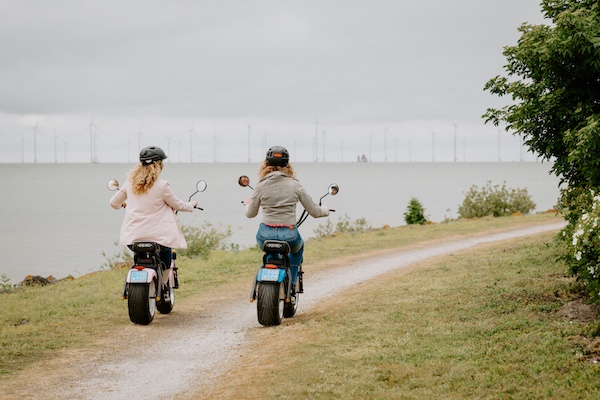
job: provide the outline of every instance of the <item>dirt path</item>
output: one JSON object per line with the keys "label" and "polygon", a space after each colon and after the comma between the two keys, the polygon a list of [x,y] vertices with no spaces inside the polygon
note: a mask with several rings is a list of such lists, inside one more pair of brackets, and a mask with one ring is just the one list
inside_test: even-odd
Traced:
{"label": "dirt path", "polygon": [[[256,320],[255,303],[248,303],[248,288],[244,286],[220,296],[176,305],[176,311],[167,316],[158,315],[149,327],[132,325],[98,342],[95,347],[81,350],[60,352],[53,360],[38,363],[22,372],[5,387],[0,387],[0,399],[128,399],[151,398],[156,399],[189,398],[201,388],[211,384],[226,369],[229,362],[237,359],[241,353],[249,331],[260,327]],[[485,234],[475,238],[452,239],[425,246],[418,246],[348,263],[321,271],[311,270],[306,283],[306,292],[301,298],[298,313],[309,309],[318,302],[351,286],[394,270],[406,268],[415,263],[472,248],[480,244],[501,241],[560,229],[565,223],[560,222],[523,228],[501,233]],[[161,338],[161,350],[157,357],[156,348],[147,346],[155,337]]]}

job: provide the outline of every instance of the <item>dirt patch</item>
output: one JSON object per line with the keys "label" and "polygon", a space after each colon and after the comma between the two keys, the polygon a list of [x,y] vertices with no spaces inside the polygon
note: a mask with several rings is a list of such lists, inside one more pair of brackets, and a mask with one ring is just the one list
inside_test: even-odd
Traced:
{"label": "dirt patch", "polygon": [[563,306],[557,311],[557,315],[570,321],[579,322],[591,322],[595,320],[600,313],[600,306],[588,304],[581,300],[576,300],[568,303]]}

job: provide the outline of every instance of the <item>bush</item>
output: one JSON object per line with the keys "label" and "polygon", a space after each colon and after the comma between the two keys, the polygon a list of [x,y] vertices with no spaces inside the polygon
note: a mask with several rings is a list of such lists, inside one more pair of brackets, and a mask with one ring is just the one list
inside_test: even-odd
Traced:
{"label": "bush", "polygon": [[405,214],[404,212],[404,217],[405,223],[409,225],[414,224],[423,224],[427,222],[427,219],[425,215],[425,210],[423,206],[420,201],[416,198],[412,197],[408,205]]}
{"label": "bush", "polygon": [[329,218],[325,224],[321,224],[313,231],[317,237],[322,237],[333,236],[334,232],[345,232],[356,233],[369,231],[371,227],[367,222],[365,218],[358,218],[352,222],[349,216],[346,214],[339,218],[335,226],[333,224]]}
{"label": "bush", "polygon": [[563,237],[570,239],[571,250],[569,254],[566,258],[569,265],[570,273],[574,275],[583,285],[589,294],[591,299],[600,303],[600,196],[594,196],[592,204],[590,208],[581,214],[575,225],[572,233],[568,235],[569,229],[563,230]]}
{"label": "bush", "polygon": [[213,227],[210,223],[205,223],[205,225],[201,227],[193,226],[182,226],[181,228],[189,248],[177,250],[178,255],[189,257],[191,258],[200,256],[205,257],[213,250],[237,250],[237,246],[229,244],[227,239],[230,238],[232,233],[230,227],[224,232],[222,232]]}
{"label": "bush", "polygon": [[127,246],[119,244],[119,241],[115,241],[114,245],[118,247],[119,250],[112,256],[108,256],[106,252],[103,251],[102,254],[105,259],[104,263],[101,265],[101,269],[109,269],[109,270],[124,266],[129,266],[133,265],[133,253]]}
{"label": "bush", "polygon": [[506,182],[501,186],[498,185],[492,186],[489,180],[484,188],[479,189],[475,184],[471,187],[458,211],[459,217],[466,218],[475,218],[493,215],[495,217],[506,216],[514,213],[529,214],[536,206],[525,188],[521,189],[510,189],[506,188]]}
{"label": "bush", "polygon": [[[230,227],[224,232],[219,231],[207,222],[203,227],[189,226],[181,226],[182,232],[186,240],[188,247],[187,249],[174,249],[178,255],[191,258],[200,256],[207,257],[211,250],[222,250],[239,251],[239,245],[235,244],[229,244],[227,240],[232,234]],[[128,266],[133,265],[133,252],[126,246],[121,246],[117,240],[114,245],[120,249],[112,256],[108,256],[105,251],[102,253],[105,259],[101,269],[113,269],[117,267]]]}

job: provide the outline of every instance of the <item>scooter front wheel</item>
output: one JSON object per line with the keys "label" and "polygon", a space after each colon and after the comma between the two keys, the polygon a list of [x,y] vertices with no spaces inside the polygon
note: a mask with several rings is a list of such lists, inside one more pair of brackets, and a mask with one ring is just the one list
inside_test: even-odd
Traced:
{"label": "scooter front wheel", "polygon": [[283,282],[262,283],[261,282],[257,284],[257,309],[258,321],[261,325],[270,326],[279,325],[283,317],[284,309],[284,286]]}
{"label": "scooter front wheel", "polygon": [[[297,288],[295,288],[292,295],[289,303],[284,303],[283,317],[285,318],[289,318],[294,316],[296,312],[298,307],[299,295]],[[288,283],[287,276],[286,278],[286,284]]]}
{"label": "scooter front wheel", "polygon": [[173,287],[169,285],[164,285],[163,290],[162,297],[156,304],[158,311],[163,314],[168,314],[173,310],[175,297],[175,292]]}
{"label": "scooter front wheel", "polygon": [[154,281],[150,283],[138,284],[127,284],[128,300],[128,307],[130,320],[134,323],[143,325],[147,325],[151,323],[154,317],[156,308],[156,285]]}

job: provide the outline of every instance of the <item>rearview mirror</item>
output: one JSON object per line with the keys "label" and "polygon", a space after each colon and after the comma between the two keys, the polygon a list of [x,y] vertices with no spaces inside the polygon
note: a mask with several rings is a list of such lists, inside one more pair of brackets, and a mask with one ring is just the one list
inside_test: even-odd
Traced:
{"label": "rearview mirror", "polygon": [[205,181],[201,180],[197,182],[196,186],[197,192],[202,192],[206,190],[207,188],[207,184]]}
{"label": "rearview mirror", "polygon": [[248,187],[250,184],[250,180],[248,176],[244,175],[241,175],[238,180],[238,184],[243,187]]}
{"label": "rearview mirror", "polygon": [[328,191],[330,195],[336,195],[339,191],[339,186],[336,184],[331,184]]}
{"label": "rearview mirror", "polygon": [[112,179],[108,181],[107,184],[108,189],[112,191],[115,191],[119,189],[119,184],[117,180],[116,179]]}

